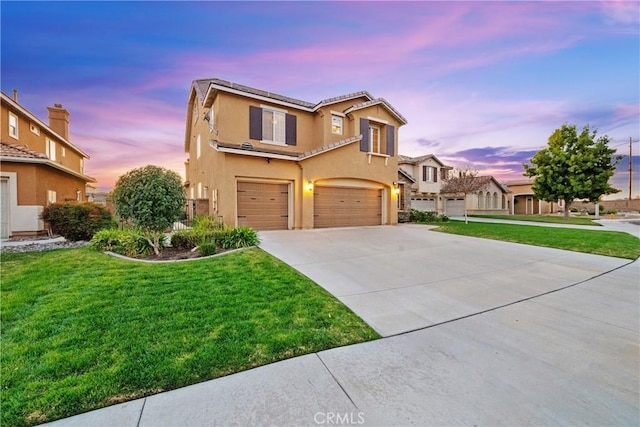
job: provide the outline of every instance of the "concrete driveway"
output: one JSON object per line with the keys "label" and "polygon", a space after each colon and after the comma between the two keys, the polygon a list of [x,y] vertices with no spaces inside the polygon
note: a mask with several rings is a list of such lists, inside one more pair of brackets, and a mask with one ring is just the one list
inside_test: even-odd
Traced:
{"label": "concrete driveway", "polygon": [[582,282],[626,264],[628,260],[497,241],[445,234],[431,231],[425,225],[408,225],[295,231],[269,231],[260,233],[262,240],[260,247],[303,273],[342,301],[384,337],[419,329],[493,309]]}

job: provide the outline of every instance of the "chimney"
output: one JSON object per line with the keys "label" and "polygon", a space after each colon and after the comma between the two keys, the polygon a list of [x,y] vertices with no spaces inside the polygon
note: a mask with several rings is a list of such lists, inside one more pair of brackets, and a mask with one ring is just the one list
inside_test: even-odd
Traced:
{"label": "chimney", "polygon": [[54,131],[60,135],[65,139],[68,140],[69,136],[69,117],[70,113],[60,104],[54,104],[54,107],[47,107],[49,114],[48,118],[49,120],[49,127]]}
{"label": "chimney", "polygon": [[13,98],[14,102],[18,103],[18,91],[19,90],[15,89],[13,91]]}

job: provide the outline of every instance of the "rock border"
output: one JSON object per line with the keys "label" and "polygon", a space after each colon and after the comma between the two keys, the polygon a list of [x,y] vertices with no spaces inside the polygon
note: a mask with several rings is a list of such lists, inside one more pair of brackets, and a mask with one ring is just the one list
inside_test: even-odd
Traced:
{"label": "rock border", "polygon": [[257,247],[258,246],[251,246],[249,247],[239,248],[208,256],[202,257],[182,259],[172,260],[157,260],[141,259],[129,257],[109,251],[102,252],[105,254],[112,256],[123,260],[130,261],[153,264],[177,263],[180,262],[196,261],[218,257],[233,253],[234,253]]}

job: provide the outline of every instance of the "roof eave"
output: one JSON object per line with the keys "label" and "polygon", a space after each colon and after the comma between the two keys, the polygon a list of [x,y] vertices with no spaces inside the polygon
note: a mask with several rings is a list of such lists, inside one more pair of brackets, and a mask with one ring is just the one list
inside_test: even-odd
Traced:
{"label": "roof eave", "polygon": [[73,175],[88,182],[97,182],[95,178],[75,171],[49,159],[37,158],[31,158],[8,156],[0,156],[0,162],[13,162],[17,163],[40,164],[45,165],[62,171],[69,174]]}

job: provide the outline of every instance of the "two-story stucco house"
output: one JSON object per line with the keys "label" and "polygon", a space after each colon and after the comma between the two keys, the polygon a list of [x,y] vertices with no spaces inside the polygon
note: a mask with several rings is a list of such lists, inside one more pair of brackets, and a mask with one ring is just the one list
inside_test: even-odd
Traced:
{"label": "two-story stucco house", "polygon": [[417,210],[424,211],[436,212],[440,214],[445,213],[445,202],[440,194],[443,182],[447,178],[449,173],[453,168],[444,164],[435,155],[430,154],[417,157],[399,156],[398,164],[400,169],[412,177],[414,181],[411,186],[411,196],[410,207]]}
{"label": "two-story stucco house", "polygon": [[194,212],[221,216],[226,224],[251,226],[256,229],[294,229],[391,224],[396,224],[399,187],[397,146],[399,129],[407,121],[386,99],[376,98],[365,91],[340,96],[312,103],[219,79],[213,78],[193,81],[188,99],[185,140],[187,196]]}
{"label": "two-story stucco house", "polygon": [[34,235],[44,233],[46,228],[40,216],[44,207],[52,203],[70,201],[86,201],[86,185],[96,180],[84,173],[85,160],[90,158],[85,152],[69,141],[69,112],[58,104],[48,108],[49,116],[47,125],[18,103],[16,90],[12,98],[1,92],[0,186],[0,230],[1,238],[22,235]]}

